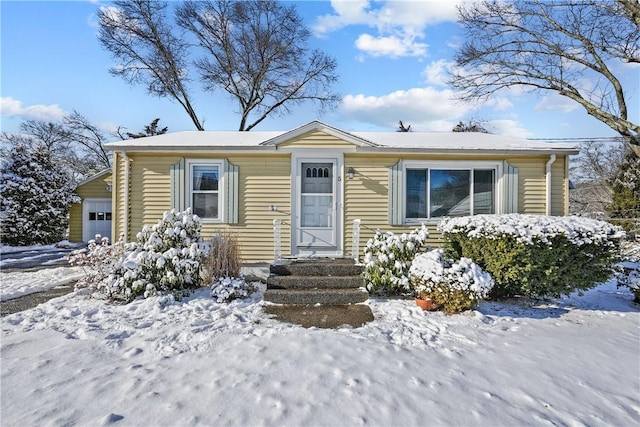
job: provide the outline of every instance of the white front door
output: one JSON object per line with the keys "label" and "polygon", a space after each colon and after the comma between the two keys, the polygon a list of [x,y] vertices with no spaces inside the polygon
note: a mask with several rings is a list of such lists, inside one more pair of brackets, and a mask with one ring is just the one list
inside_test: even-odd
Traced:
{"label": "white front door", "polygon": [[338,159],[297,159],[296,208],[295,223],[295,240],[296,246],[295,255],[337,255],[339,250],[338,233],[340,222],[338,211],[339,202],[338,197]]}
{"label": "white front door", "polygon": [[96,233],[111,240],[112,210],[112,203],[111,199],[85,199],[83,202],[83,240],[86,242],[92,239],[95,239]]}

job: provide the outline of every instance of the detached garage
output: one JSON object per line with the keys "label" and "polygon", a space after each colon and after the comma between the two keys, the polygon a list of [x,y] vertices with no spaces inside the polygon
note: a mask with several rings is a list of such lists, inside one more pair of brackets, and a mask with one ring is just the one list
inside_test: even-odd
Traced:
{"label": "detached garage", "polygon": [[82,201],[80,204],[73,205],[70,210],[69,233],[69,240],[72,242],[86,242],[94,238],[96,234],[107,237],[111,240],[112,210],[112,195],[111,190],[112,174],[110,169],[101,172],[86,180],[79,184],[76,190]]}

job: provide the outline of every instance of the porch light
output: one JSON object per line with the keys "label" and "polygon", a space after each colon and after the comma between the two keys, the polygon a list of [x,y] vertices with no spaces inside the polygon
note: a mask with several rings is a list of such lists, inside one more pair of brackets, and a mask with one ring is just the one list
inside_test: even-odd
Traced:
{"label": "porch light", "polygon": [[354,178],[355,170],[353,167],[348,167],[347,172],[349,180]]}
{"label": "porch light", "polygon": [[108,192],[112,192],[112,184],[111,182],[107,183],[106,188],[106,189]]}

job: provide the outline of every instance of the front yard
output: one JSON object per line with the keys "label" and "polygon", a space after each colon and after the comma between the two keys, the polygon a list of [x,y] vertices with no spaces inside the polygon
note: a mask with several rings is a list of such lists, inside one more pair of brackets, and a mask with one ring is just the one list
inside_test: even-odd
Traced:
{"label": "front yard", "polygon": [[138,299],[127,305],[115,305],[89,298],[81,291],[2,319],[1,413],[3,425],[489,425],[637,425],[640,421],[640,313],[630,291],[611,282],[584,293],[533,305],[525,302],[481,302],[476,310],[449,317],[441,312],[425,313],[408,300],[370,299],[375,320],[359,329],[313,330],[278,322],[263,314],[262,287],[249,299],[218,305],[205,289],[178,303],[169,296]]}

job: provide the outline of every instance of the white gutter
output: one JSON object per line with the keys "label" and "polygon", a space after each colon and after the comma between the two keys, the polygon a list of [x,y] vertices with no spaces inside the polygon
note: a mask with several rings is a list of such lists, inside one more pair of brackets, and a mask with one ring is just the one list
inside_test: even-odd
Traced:
{"label": "white gutter", "polygon": [[124,150],[121,153],[125,162],[124,179],[124,205],[123,209],[124,215],[123,221],[124,227],[124,242],[127,243],[129,239],[129,209],[130,177],[130,159]]}
{"label": "white gutter", "polygon": [[548,162],[546,162],[546,214],[547,216],[551,215],[551,191],[552,165],[556,160],[556,154],[551,154],[550,158]]}

